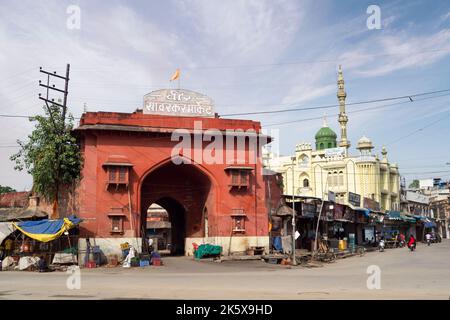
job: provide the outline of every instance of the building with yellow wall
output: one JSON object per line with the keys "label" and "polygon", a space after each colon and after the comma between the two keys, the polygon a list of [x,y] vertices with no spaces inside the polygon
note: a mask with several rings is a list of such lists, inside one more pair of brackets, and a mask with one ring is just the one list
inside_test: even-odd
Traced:
{"label": "building with yellow wall", "polygon": [[314,148],[311,143],[297,143],[294,155],[285,157],[275,157],[270,152],[265,155],[265,164],[267,168],[283,174],[284,188],[284,194],[319,198],[328,200],[328,191],[335,193],[336,202],[354,207],[364,207],[383,211],[390,210],[400,210],[400,192],[399,173],[397,165],[389,162],[387,149],[382,147],[381,158],[372,152],[374,147],[371,140],[364,136],[358,140],[356,147],[358,154],[354,155],[349,155],[350,142],[347,138],[347,127],[348,117],[345,111],[345,101],[346,95],[342,70],[339,65],[338,78],[338,91],[337,95],[340,107],[340,113],[338,119],[341,137],[338,142],[337,135],[328,125],[325,118],[323,124],[316,134]]}

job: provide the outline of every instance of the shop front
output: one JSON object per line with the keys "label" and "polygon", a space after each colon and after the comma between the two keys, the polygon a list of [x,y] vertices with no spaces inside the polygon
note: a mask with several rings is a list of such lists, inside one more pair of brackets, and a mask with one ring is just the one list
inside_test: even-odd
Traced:
{"label": "shop front", "polygon": [[354,218],[354,213],[352,209],[347,206],[340,204],[334,204],[334,212],[333,221],[329,230],[329,243],[331,248],[336,248],[347,249],[348,247],[350,237],[354,238],[356,231],[356,226]]}

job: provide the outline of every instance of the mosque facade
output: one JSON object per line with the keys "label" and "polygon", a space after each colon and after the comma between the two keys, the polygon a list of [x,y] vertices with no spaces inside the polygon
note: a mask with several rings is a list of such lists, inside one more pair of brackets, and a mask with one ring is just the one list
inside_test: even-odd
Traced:
{"label": "mosque facade", "polygon": [[373,153],[374,144],[368,137],[364,136],[359,139],[356,146],[357,154],[351,155],[349,151],[351,144],[347,137],[347,130],[348,118],[345,108],[346,94],[342,69],[339,65],[337,84],[338,88],[337,95],[340,110],[338,120],[340,131],[340,140],[324,118],[322,126],[315,135],[315,143],[302,142],[296,145],[295,152],[289,156],[276,157],[270,152],[265,154],[265,163],[266,167],[283,175],[284,194],[332,200],[328,197],[335,197],[335,202],[355,208],[362,207],[378,211],[400,210],[400,183],[398,165],[389,161],[387,150],[383,145],[381,155]]}

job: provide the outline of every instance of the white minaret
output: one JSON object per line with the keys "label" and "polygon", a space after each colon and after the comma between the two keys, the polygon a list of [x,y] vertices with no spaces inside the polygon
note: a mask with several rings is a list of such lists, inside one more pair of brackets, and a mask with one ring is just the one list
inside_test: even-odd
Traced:
{"label": "white minaret", "polygon": [[350,141],[347,140],[347,126],[348,118],[345,111],[345,104],[346,94],[344,84],[344,80],[341,65],[339,65],[338,76],[338,82],[337,80],[338,88],[337,97],[339,101],[339,114],[338,121],[340,125],[341,131],[341,139],[339,143],[339,147],[344,147],[348,150],[350,146]]}

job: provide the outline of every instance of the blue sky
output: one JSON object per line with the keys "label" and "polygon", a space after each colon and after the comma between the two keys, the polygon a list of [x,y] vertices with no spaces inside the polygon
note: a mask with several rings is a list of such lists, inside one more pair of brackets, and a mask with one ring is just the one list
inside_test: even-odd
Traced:
{"label": "blue sky", "polygon": [[[237,1],[49,1],[0,1],[0,98],[0,114],[34,114],[42,111],[38,95],[39,66],[62,73],[67,62],[71,64],[69,103],[72,114],[80,116],[85,102],[89,111],[114,111],[131,112],[142,105],[142,96],[153,90],[173,86],[168,80],[176,68],[181,68],[181,87],[206,93],[215,100],[218,114],[257,111],[336,104],[336,73],[338,64],[342,64],[346,84],[347,102],[351,102],[405,95],[450,88],[450,1]],[[448,144],[450,133],[450,95],[361,112],[354,111],[387,103],[346,107],[349,116],[348,131],[353,153],[357,141],[363,134],[372,139],[379,154],[382,144],[387,146],[389,160],[397,163],[407,179],[439,176],[450,178],[450,148]],[[303,120],[327,115],[330,126],[338,133],[337,108],[243,117],[259,120],[265,125],[301,119],[295,123],[268,126],[279,131],[280,153],[290,154],[298,142],[313,142],[314,135],[323,122],[319,119],[308,121]],[[25,138],[33,126],[25,119],[0,117],[2,132],[0,139],[0,184],[22,189],[31,187],[31,179],[27,174],[15,172],[8,158],[16,149],[10,147],[16,140]],[[373,3],[381,8],[381,30],[368,30],[366,8]],[[81,8],[81,28],[77,30],[66,29],[67,7],[74,4]]]}

